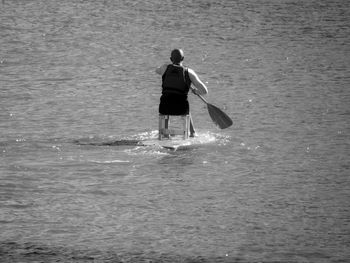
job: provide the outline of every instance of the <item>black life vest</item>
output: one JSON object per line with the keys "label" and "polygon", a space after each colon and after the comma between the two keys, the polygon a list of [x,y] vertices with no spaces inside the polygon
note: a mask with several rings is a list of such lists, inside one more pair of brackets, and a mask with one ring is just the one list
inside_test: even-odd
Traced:
{"label": "black life vest", "polygon": [[169,64],[165,72],[162,77],[162,94],[170,94],[187,95],[189,91],[191,83],[188,73],[188,69],[182,66],[173,64]]}

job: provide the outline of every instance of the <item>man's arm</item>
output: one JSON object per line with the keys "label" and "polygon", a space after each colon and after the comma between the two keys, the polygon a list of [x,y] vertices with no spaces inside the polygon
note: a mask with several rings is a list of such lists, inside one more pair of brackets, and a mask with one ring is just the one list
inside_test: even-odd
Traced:
{"label": "man's arm", "polygon": [[167,68],[168,64],[163,64],[163,65],[157,68],[156,71],[157,74],[162,75],[164,74]]}
{"label": "man's arm", "polygon": [[188,69],[189,76],[191,81],[195,87],[196,88],[195,92],[201,95],[207,94],[208,92],[208,90],[205,84],[201,81],[197,75],[192,69]]}

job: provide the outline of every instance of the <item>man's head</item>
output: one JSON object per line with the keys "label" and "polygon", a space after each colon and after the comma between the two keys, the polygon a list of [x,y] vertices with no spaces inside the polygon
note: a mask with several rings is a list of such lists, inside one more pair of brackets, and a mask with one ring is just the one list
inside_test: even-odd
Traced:
{"label": "man's head", "polygon": [[178,64],[182,62],[184,58],[184,54],[182,50],[180,49],[175,49],[171,52],[171,56],[170,59],[174,64]]}

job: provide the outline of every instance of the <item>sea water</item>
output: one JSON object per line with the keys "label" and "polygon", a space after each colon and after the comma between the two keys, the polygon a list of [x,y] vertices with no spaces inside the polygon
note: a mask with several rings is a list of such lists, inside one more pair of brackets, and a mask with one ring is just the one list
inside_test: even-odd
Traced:
{"label": "sea water", "polygon": [[[1,0],[0,9],[0,262],[348,262],[350,239],[349,123],[350,109],[350,2],[339,0],[214,0],[192,1],[151,0],[147,1],[107,0],[103,1],[81,0]],[[169,62],[170,51],[174,48],[184,48],[186,65],[194,69],[210,90],[206,99],[229,115],[234,123],[232,127],[221,131],[211,121],[205,104],[196,95],[190,95],[191,110],[201,145],[178,151],[133,145],[107,146],[108,142],[123,140],[151,140],[156,138],[161,80],[155,73],[155,67]]]}

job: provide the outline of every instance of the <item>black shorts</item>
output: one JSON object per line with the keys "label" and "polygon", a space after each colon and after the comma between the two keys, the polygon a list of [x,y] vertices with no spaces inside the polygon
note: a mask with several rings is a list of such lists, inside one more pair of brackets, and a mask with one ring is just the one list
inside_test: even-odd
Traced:
{"label": "black shorts", "polygon": [[165,115],[185,115],[189,114],[189,104],[187,99],[187,95],[167,94],[163,94],[160,99],[159,109],[159,113]]}

